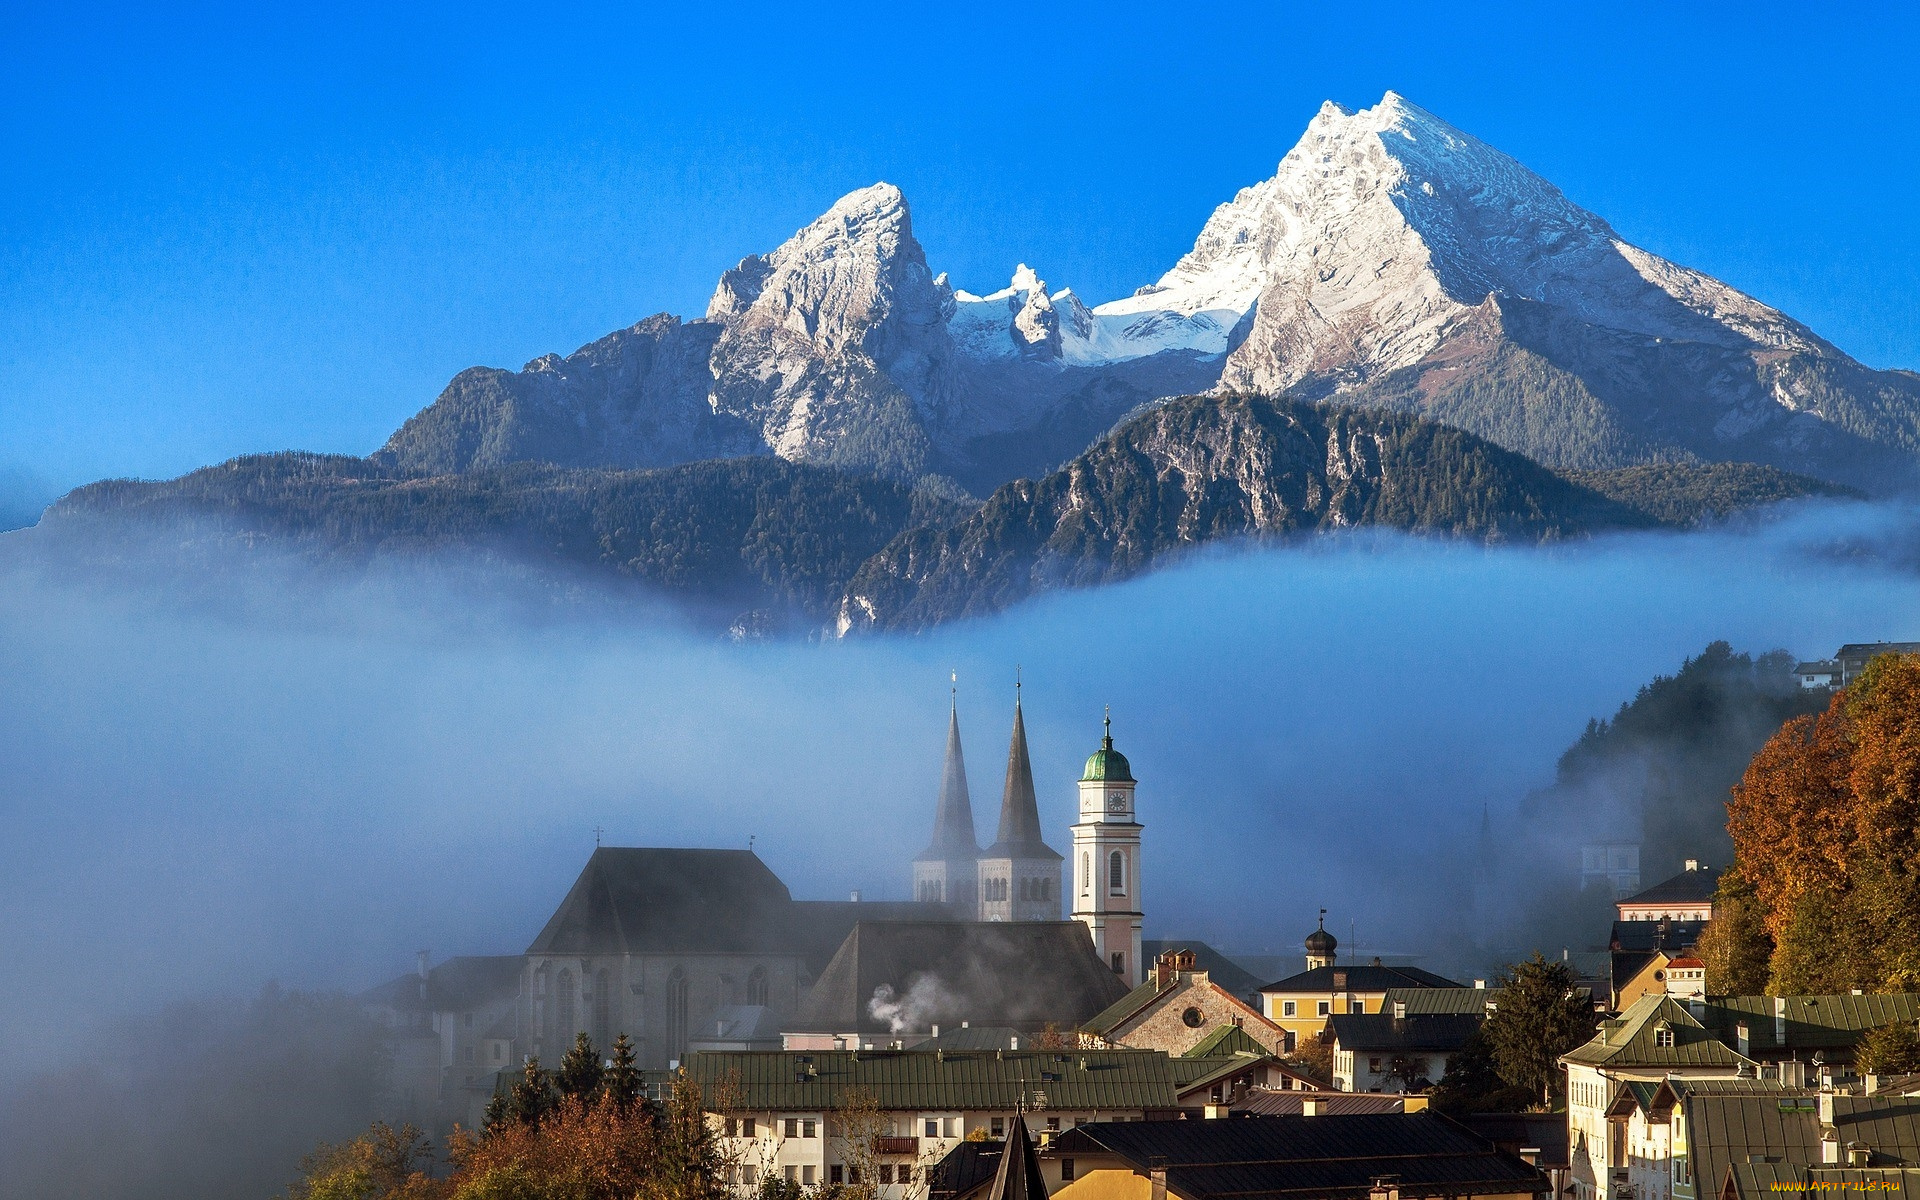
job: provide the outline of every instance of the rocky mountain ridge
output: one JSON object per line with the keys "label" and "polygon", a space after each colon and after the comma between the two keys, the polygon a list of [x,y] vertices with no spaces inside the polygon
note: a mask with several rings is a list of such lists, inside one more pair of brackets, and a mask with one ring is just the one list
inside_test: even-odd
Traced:
{"label": "rocky mountain ridge", "polygon": [[[1834,492],[1816,481],[1746,465],[1645,467],[1566,478],[1470,434],[1412,416],[1239,395],[1176,398],[1132,419],[1057,471],[1005,484],[983,503],[874,476],[757,455],[649,469],[567,468],[532,461],[429,474],[370,459],[295,453],[249,456],[168,481],[106,480],[69,493],[32,529],[0,539],[0,561],[16,553],[70,570],[105,571],[215,599],[229,593],[228,573],[261,563],[330,580],[371,569],[456,567],[476,580],[493,570],[555,604],[583,596],[615,606],[665,599],[696,621],[747,636],[806,631],[912,630],[997,611],[1041,591],[1126,579],[1207,544],[1240,538],[1284,541],[1368,525],[1450,537],[1523,542],[1576,537],[1607,529],[1684,528],[1754,504]],[[303,590],[283,573],[273,576],[275,596]]]}
{"label": "rocky mountain ridge", "polygon": [[1192,249],[1155,283],[1093,307],[1021,263],[1005,288],[982,295],[956,289],[928,263],[902,192],[885,182],[850,193],[784,243],[725,272],[700,318],[653,317],[565,357],[543,356],[519,372],[470,369],[393,436],[377,457],[408,470],[459,470],[534,459],[572,466],[642,467],[762,454],[908,480],[944,474],[977,493],[1064,462],[1141,406],[1199,390],[1300,395],[1358,407],[1397,407],[1447,421],[1558,468],[1602,469],[1654,462],[1752,461],[1881,491],[1910,487],[1920,463],[1920,375],[1865,368],[1791,318],[1716,280],[1639,248],[1515,160],[1392,93],[1356,113],[1328,102],[1268,179],[1244,189],[1208,217]]}

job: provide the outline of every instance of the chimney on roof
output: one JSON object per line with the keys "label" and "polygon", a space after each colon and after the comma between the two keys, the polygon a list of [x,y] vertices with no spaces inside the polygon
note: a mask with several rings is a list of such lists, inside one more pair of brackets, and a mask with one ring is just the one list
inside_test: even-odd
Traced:
{"label": "chimney on roof", "polygon": [[1485,990],[1487,981],[1483,978],[1477,978],[1473,981],[1473,985],[1476,990]]}
{"label": "chimney on roof", "polygon": [[940,1028],[938,1024],[932,1024],[930,1028],[931,1033],[931,1037],[936,1038],[940,1037]]}
{"label": "chimney on roof", "polygon": [[1010,1037],[1010,1049],[1016,1051],[1020,1049],[1020,1040],[1017,1034]]}
{"label": "chimney on roof", "polygon": [[1324,1107],[1325,1101],[1316,1097],[1303,1097],[1301,1104],[1301,1116],[1314,1117],[1324,1115]]}
{"label": "chimney on roof", "polygon": [[1395,1000],[1393,1007],[1393,1018],[1397,1021],[1404,1021],[1407,1016],[1407,1003],[1403,1000]]}
{"label": "chimney on roof", "polygon": [[1154,965],[1154,981],[1157,989],[1163,989],[1173,982],[1178,972],[1178,954],[1174,951],[1170,950],[1162,953],[1156,958]]}
{"label": "chimney on roof", "polygon": [[417,974],[420,979],[424,980],[428,978],[429,972],[429,961],[430,953],[428,949],[417,950]]}
{"label": "chimney on roof", "polygon": [[850,894],[850,902],[857,903],[861,901],[861,893],[859,889],[853,889]]}
{"label": "chimney on roof", "polygon": [[1700,864],[1698,860],[1690,858],[1685,860],[1685,870],[1688,872],[1694,872],[1700,870]]}

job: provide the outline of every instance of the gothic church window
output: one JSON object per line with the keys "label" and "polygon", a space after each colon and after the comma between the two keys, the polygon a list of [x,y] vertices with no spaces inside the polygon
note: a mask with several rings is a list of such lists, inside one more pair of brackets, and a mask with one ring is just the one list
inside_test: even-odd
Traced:
{"label": "gothic church window", "polygon": [[746,987],[746,1004],[764,1006],[768,1003],[769,990],[766,970],[763,966],[755,966],[749,974]]}
{"label": "gothic church window", "polygon": [[611,1009],[612,993],[611,972],[603,967],[597,973],[593,991],[594,1031],[593,1035],[597,1046],[605,1049],[612,1043],[612,1016]]}
{"label": "gothic church window", "polygon": [[570,1042],[577,1029],[574,978],[571,969],[562,969],[556,977],[556,1041]]}
{"label": "gothic church window", "polygon": [[1126,871],[1124,857],[1120,851],[1113,851],[1109,858],[1109,890],[1112,895],[1124,895],[1126,891]]}
{"label": "gothic church window", "polygon": [[673,1058],[683,1060],[685,1056],[689,1024],[689,984],[685,974],[681,968],[675,967],[668,976],[666,987],[666,1006],[667,1042]]}

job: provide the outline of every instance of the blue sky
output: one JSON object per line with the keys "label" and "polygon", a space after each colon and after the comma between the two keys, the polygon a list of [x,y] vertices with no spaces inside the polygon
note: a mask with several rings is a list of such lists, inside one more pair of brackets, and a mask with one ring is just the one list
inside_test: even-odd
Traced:
{"label": "blue sky", "polygon": [[974,290],[1001,284],[1017,260],[1097,301],[1152,280],[1188,246],[1211,207],[1269,173],[1324,98],[1363,107],[1391,88],[1525,161],[1642,245],[1710,272],[1790,312],[1871,365],[1920,367],[1920,228],[1912,217],[1920,172],[1920,19],[1913,8],[1812,19],[1804,6],[1374,5],[947,5],[923,14],[889,6],[577,6],[564,12],[473,3],[441,7],[5,6],[0,19],[0,488],[52,490],[106,474],[168,475],[245,451],[293,447],[365,453],[467,364],[510,365],[577,345],[657,310],[697,314],[720,270],[775,244],[846,191],[884,177],[904,187],[933,265]]}

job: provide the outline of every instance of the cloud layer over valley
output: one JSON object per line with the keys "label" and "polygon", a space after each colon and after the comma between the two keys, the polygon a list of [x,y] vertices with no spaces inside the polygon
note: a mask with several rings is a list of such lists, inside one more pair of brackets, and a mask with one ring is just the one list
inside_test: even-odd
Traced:
{"label": "cloud layer over valley", "polygon": [[1285,551],[1218,552],[1120,587],[1060,595],[924,637],[732,645],[633,614],[476,601],[474,588],[413,579],[352,585],[281,608],[270,570],[177,597],[98,590],[15,566],[0,593],[0,778],[6,778],[3,945],[15,997],[0,1060],[36,1065],[101,1016],[148,1010],[174,997],[255,990],[263,981],[360,987],[406,969],[411,953],[517,952],[532,937],[589,852],[596,824],[611,844],[755,845],[799,896],[904,897],[906,860],[926,838],[941,751],[948,669],[960,672],[962,721],[977,795],[997,794],[1015,663],[1024,667],[1029,728],[1050,840],[1063,845],[1080,758],[1095,744],[1102,704],[1142,779],[1149,933],[1293,951],[1319,904],[1372,948],[1462,947],[1465,873],[1405,869],[1472,846],[1483,804],[1503,822],[1585,724],[1712,639],[1814,655],[1846,640],[1909,637],[1920,581],[1900,555],[1911,512],[1845,504],[1815,507],[1767,525],[1699,535],[1627,535],[1550,550],[1495,549],[1382,536],[1335,539]]}

